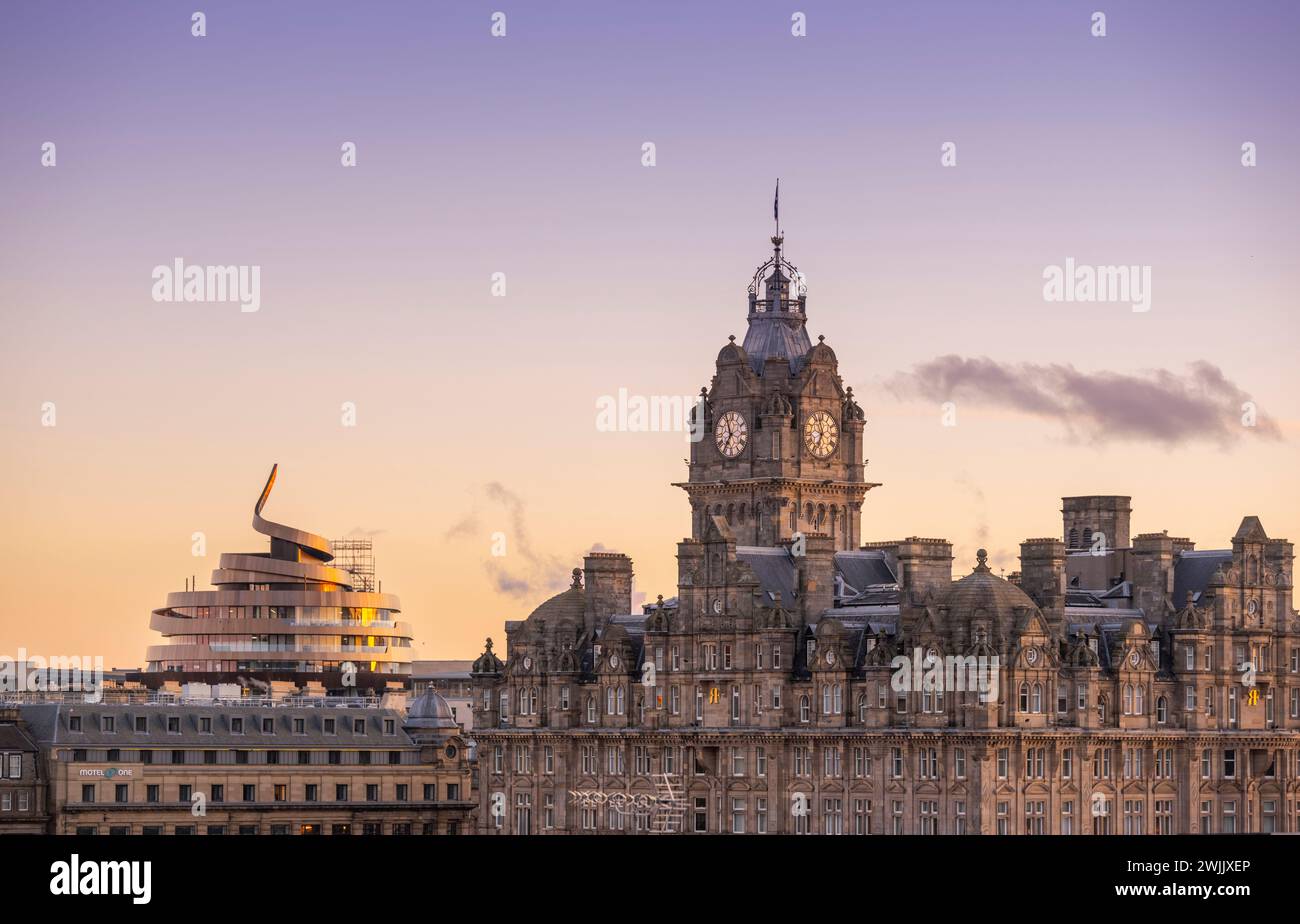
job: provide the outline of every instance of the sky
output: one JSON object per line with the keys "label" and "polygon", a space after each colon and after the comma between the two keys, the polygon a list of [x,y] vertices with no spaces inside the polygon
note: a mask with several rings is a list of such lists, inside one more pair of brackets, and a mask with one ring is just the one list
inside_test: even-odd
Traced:
{"label": "sky", "polygon": [[[195,2],[25,2],[0,5],[0,462],[0,654],[102,655],[109,666],[142,666],[150,612],[195,574],[204,588],[221,552],[263,551],[250,510],[273,463],[281,466],[266,516],[331,537],[372,536],[383,590],[400,596],[419,658],[466,658],[563,586],[587,549],[619,550],[633,557],[638,593],[675,594],[675,543],[690,532],[682,433],[602,432],[595,423],[602,395],[691,395],[708,382],[727,335],[744,336],[747,282],[770,251],[773,186],[779,176],[787,255],[807,277],[810,335],[825,335],[868,418],[864,538],[947,537],[961,576],[984,546],[995,569],[1014,570],[1021,539],[1059,534],[1062,495],[1131,494],[1134,533],[1163,530],[1221,549],[1245,515],[1258,515],[1271,536],[1300,537],[1297,287],[1300,9],[1289,3],[514,3]],[[155,301],[153,269],[174,262],[261,267],[258,311],[230,302]],[[1046,300],[1043,272],[1067,264],[1149,268],[1148,311],[1123,302]],[[206,35],[192,35],[194,6],[205,12]],[[493,12],[505,13],[505,36],[493,36]]]}

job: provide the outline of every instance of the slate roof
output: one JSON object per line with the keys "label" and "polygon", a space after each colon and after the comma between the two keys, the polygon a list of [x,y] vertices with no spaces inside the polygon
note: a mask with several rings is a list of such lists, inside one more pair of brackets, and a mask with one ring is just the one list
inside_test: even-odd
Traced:
{"label": "slate roof", "polygon": [[38,746],[31,736],[16,724],[0,724],[0,750],[34,752],[39,750]]}
{"label": "slate roof", "polygon": [[1174,566],[1175,579],[1172,603],[1177,607],[1182,607],[1189,589],[1193,594],[1193,600],[1197,601],[1207,588],[1210,579],[1220,565],[1229,566],[1232,561],[1232,550],[1204,550],[1184,552],[1180,555]]}
{"label": "slate roof", "polygon": [[[21,713],[37,740],[44,745],[94,747],[164,746],[207,749],[272,747],[301,749],[362,747],[367,748],[400,748],[413,746],[413,741],[401,728],[406,715],[393,710],[370,707],[313,707],[170,704],[76,704],[39,703],[21,706]],[[212,733],[199,732],[199,719],[206,716],[212,718]],[[180,733],[166,731],[169,716],[180,717]],[[244,733],[233,732],[230,720],[234,717],[244,718]],[[70,731],[69,716],[81,716],[82,731]],[[147,719],[147,732],[136,732],[134,720],[141,715]],[[104,729],[103,716],[114,716],[116,730],[111,732]],[[395,719],[395,733],[383,733],[383,719]],[[365,731],[360,733],[353,732],[353,719],[365,719]],[[262,733],[262,718],[273,719],[273,732]],[[304,719],[304,732],[300,734],[293,731],[293,719]],[[335,719],[335,733],[325,732],[325,719]]]}

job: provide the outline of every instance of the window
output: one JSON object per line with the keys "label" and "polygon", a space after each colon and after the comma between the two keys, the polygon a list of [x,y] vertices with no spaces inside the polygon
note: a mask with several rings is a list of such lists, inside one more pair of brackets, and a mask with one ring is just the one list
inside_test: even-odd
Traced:
{"label": "window", "polygon": [[1042,684],[1035,682],[1032,688],[1031,709],[1032,713],[1040,713],[1043,711],[1042,704]]}
{"label": "window", "polygon": [[755,801],[755,829],[757,834],[766,834],[768,831],[768,802],[766,797],[758,797]]}
{"label": "window", "polygon": [[1235,779],[1236,755],[1235,749],[1225,749],[1223,755],[1223,779]]}
{"label": "window", "polygon": [[136,716],[134,720],[134,730],[138,733],[143,733],[147,732],[147,716]]}
{"label": "window", "polygon": [[366,801],[371,802],[375,802],[379,801],[380,795],[380,788],[378,784],[366,784]]}
{"label": "window", "polygon": [[102,718],[102,730],[106,733],[115,733],[115,717],[111,715],[104,715]]}
{"label": "window", "polygon": [[336,734],[337,722],[335,718],[331,717],[323,720],[323,728],[324,734],[332,735]]}
{"label": "window", "polygon": [[732,798],[731,803],[731,819],[732,817],[731,830],[733,834],[744,834],[746,829],[745,822],[745,800],[742,798]]}
{"label": "window", "polygon": [[71,715],[69,718],[69,730],[72,732],[82,732],[82,717],[79,715]]}
{"label": "window", "polygon": [[120,803],[125,803],[129,802],[129,784],[115,784],[115,802]]}
{"label": "window", "polygon": [[1066,801],[1062,803],[1061,829],[1060,833],[1063,835],[1070,835],[1074,833],[1074,805],[1073,801]]}
{"label": "window", "polygon": [[1127,835],[1144,835],[1144,802],[1140,799],[1124,799],[1123,832]]}
{"label": "window", "polygon": [[1228,834],[1232,834],[1237,832],[1236,803],[1233,799],[1223,802],[1223,812],[1221,833]]}
{"label": "window", "polygon": [[891,800],[891,830],[893,835],[902,835],[904,831],[903,804],[902,800]]}
{"label": "window", "polygon": [[956,748],[954,752],[954,767],[956,779],[964,779],[966,775],[966,756],[963,748]]}
{"label": "window", "polygon": [[1062,751],[1061,758],[1061,763],[1062,779],[1068,779],[1072,778],[1073,762],[1073,748],[1067,748]]}
{"label": "window", "polygon": [[901,748],[895,747],[891,749],[891,777],[895,779],[900,779],[903,775],[903,760]]}
{"label": "window", "polygon": [[1173,800],[1156,800],[1154,804],[1155,824],[1155,829],[1154,833],[1162,835],[1173,834]]}
{"label": "window", "polygon": [[1030,711],[1029,700],[1029,686],[1027,682],[1022,682],[1019,687],[1019,694],[1018,698],[1019,704],[1019,710],[1022,714]]}
{"label": "window", "polygon": [[1006,779],[1008,775],[1009,752],[1009,748],[1001,748],[997,750],[996,758],[997,762],[997,778],[1002,779]]}
{"label": "window", "polygon": [[81,801],[84,803],[91,803],[95,802],[95,784],[83,784]]}
{"label": "window", "polygon": [[1009,824],[1009,803],[1005,802],[998,802],[996,808],[996,833],[999,835],[1006,835],[1010,833]]}
{"label": "window", "polygon": [[1026,816],[1025,835],[1043,835],[1045,831],[1044,818],[1046,801],[1038,800],[1028,800],[1025,804]]}
{"label": "window", "polygon": [[288,791],[287,784],[275,784],[273,788],[273,800],[277,802],[282,802],[287,801],[288,795]]}
{"label": "window", "polygon": [[843,800],[839,798],[825,798],[823,804],[822,833],[826,835],[843,835]]}
{"label": "window", "polygon": [[210,787],[210,801],[214,803],[220,803],[224,802],[224,784],[212,784]]}
{"label": "window", "polygon": [[838,778],[841,774],[841,755],[838,747],[831,746],[823,747],[823,776],[830,778]]}
{"label": "window", "polygon": [[810,705],[809,698],[806,694],[801,696],[800,703],[800,719],[801,723],[808,723],[810,720]]}

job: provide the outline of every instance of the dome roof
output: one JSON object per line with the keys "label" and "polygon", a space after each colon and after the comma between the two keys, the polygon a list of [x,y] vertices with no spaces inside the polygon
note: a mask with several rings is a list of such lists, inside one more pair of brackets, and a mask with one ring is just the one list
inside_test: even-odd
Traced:
{"label": "dome roof", "polygon": [[992,573],[986,563],[987,553],[983,548],[977,551],[977,563],[971,574],[953,583],[937,603],[948,608],[952,616],[968,617],[983,609],[991,617],[1011,615],[1018,607],[1036,608],[1034,603],[1021,588]]}
{"label": "dome roof", "polygon": [[412,702],[408,709],[406,723],[407,727],[456,729],[459,727],[448,701],[429,685],[423,693]]}
{"label": "dome roof", "polygon": [[574,569],[573,584],[566,590],[548,599],[538,606],[528,617],[528,621],[545,620],[548,625],[554,625],[566,621],[575,621],[580,624],[584,622],[585,606],[585,591],[581,584],[581,569]]}

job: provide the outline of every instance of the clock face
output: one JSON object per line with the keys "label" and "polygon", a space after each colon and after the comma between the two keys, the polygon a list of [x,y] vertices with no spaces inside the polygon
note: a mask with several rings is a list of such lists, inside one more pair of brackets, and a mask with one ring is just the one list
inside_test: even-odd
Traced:
{"label": "clock face", "polygon": [[1139,652],[1135,650],[1131,654],[1129,659],[1132,666],[1136,667],[1140,662],[1141,658]]}
{"label": "clock face", "polygon": [[612,669],[616,670],[619,668],[620,662],[618,655],[611,655],[609,659],[609,664]]}
{"label": "clock face", "polygon": [[746,445],[748,433],[747,425],[743,416],[738,411],[728,411],[719,418],[715,431],[715,439],[718,449],[725,457],[733,458],[740,454]]}
{"label": "clock face", "polygon": [[828,666],[834,666],[836,657],[834,650],[828,650],[825,655],[825,661]]}
{"label": "clock face", "polygon": [[1037,661],[1038,653],[1037,649],[1031,648],[1026,651],[1026,659],[1028,663],[1032,665]]}
{"label": "clock face", "polygon": [[720,598],[716,598],[713,602],[712,606],[714,614],[721,614],[723,610],[723,603]]}
{"label": "clock face", "polygon": [[804,426],[804,440],[809,453],[818,458],[825,458],[829,456],[835,451],[838,441],[838,428],[833,418],[827,413],[823,411],[818,411],[809,416],[806,420]]}
{"label": "clock face", "polygon": [[524,670],[530,670],[532,666],[532,661],[531,657],[524,657],[522,663]]}

